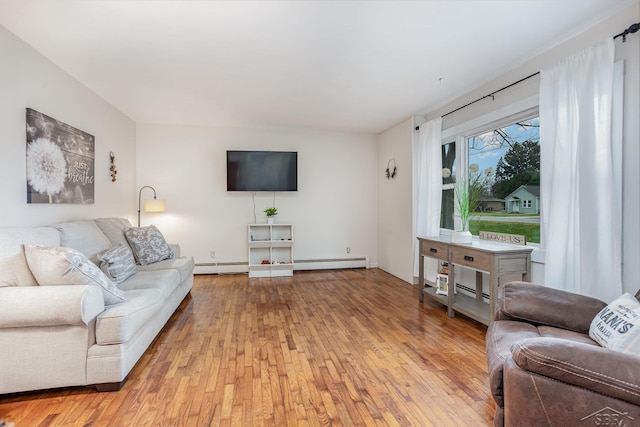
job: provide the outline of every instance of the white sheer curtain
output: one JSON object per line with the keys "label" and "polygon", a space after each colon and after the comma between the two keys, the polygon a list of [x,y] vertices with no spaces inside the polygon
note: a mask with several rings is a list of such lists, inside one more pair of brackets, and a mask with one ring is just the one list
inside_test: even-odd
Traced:
{"label": "white sheer curtain", "polygon": [[[420,126],[418,142],[415,148],[414,165],[414,222],[414,276],[419,276],[418,259],[419,246],[416,237],[434,236],[440,233],[440,220],[442,189],[442,155],[441,130],[442,118],[437,118]],[[425,261],[426,279],[434,281],[438,262],[427,257]]]}
{"label": "white sheer curtain", "polygon": [[540,101],[542,229],[545,254],[545,281],[549,286],[599,298],[605,301],[610,301],[621,294],[621,241],[617,195],[614,178],[611,131],[612,127],[612,102],[614,55],[613,39],[609,39],[541,71]]}

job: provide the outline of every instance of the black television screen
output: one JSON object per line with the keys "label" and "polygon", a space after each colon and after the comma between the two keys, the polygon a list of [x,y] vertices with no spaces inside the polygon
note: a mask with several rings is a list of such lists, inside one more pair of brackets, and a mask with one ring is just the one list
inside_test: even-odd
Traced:
{"label": "black television screen", "polygon": [[297,152],[263,151],[227,151],[227,191],[297,191]]}

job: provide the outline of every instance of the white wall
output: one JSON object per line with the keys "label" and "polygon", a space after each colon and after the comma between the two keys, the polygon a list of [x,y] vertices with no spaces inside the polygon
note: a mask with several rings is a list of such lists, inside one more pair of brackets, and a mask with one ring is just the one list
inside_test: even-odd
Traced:
{"label": "white wall", "polygon": [[[620,38],[616,40],[616,60],[625,60],[624,138],[623,193],[623,286],[625,291],[635,293],[638,288],[638,278],[640,274],[640,224],[637,217],[640,210],[640,169],[638,165],[640,158],[640,123],[638,119],[640,112],[640,36],[635,34],[627,36],[627,42],[623,44]],[[564,42],[545,51],[525,62],[518,64],[492,81],[428,114],[426,119],[432,119],[468,103],[540,70],[622,31],[640,20],[640,6],[637,4],[629,8],[582,33],[575,35]],[[495,100],[484,100],[444,118],[443,129],[449,128],[538,93],[539,87],[539,77],[534,77],[495,96]],[[544,264],[534,263],[532,267],[532,281],[544,284]]]}
{"label": "white wall", "polygon": [[[294,224],[294,260],[341,259],[367,257],[371,266],[377,266],[377,148],[375,135],[343,133],[301,129],[219,128],[137,124],[138,187],[150,184],[167,203],[167,212],[162,214],[142,214],[142,225],[153,223],[159,227],[168,240],[180,242],[183,251],[194,256],[197,264],[218,263],[247,263],[247,223],[266,223],[264,209],[273,205],[274,193],[256,193],[254,210],[252,193],[226,192],[226,149],[298,151],[298,192],[275,192],[277,212],[276,222]],[[231,266],[198,267],[199,273],[235,271]],[[152,197],[151,190],[144,190],[143,199]],[[216,260],[209,258],[212,250],[216,252]]]}
{"label": "white wall", "polygon": [[[616,60],[625,59],[623,211],[623,284],[626,291],[636,292],[640,273],[640,223],[637,216],[640,211],[640,169],[638,165],[640,161],[640,87],[640,36],[635,34],[627,36],[627,43],[616,40]],[[554,46],[541,46],[538,54],[504,72],[488,83],[426,114],[415,118],[418,123],[433,119],[534,73],[600,41],[619,33],[640,19],[640,6],[636,4],[586,31],[569,37],[565,41]],[[406,236],[411,230],[410,216],[405,221],[403,211],[412,211],[411,199],[406,197],[407,193],[398,194],[379,183],[379,213],[381,224],[379,228],[379,260],[381,268],[407,281],[412,280],[412,263],[408,262],[410,255],[403,255],[410,246],[411,237],[402,237],[407,240],[399,243],[400,236]],[[496,95],[494,100],[487,99],[443,118],[443,129],[447,129],[537,94],[539,87],[539,77],[534,77]],[[415,134],[405,130],[406,122],[379,135],[379,170],[386,162],[384,158],[410,145]],[[544,264],[534,263],[532,267],[532,281],[544,284]],[[398,256],[387,251],[386,244],[397,251]],[[412,184],[408,180],[407,189]],[[457,82],[462,86],[464,82]]]}
{"label": "white wall", "polygon": [[[71,219],[107,216],[128,216],[133,219],[135,194],[135,123],[6,30],[0,26],[0,125],[0,145],[2,152],[0,159],[0,226],[17,226],[46,225]],[[25,110],[27,106],[95,136],[95,205],[62,205],[26,204],[26,157]],[[119,180],[112,184],[109,172],[110,162],[109,155],[110,150],[115,154]]]}
{"label": "white wall", "polygon": [[[299,151],[300,163],[299,192],[276,194],[279,222],[289,222],[295,225],[295,259],[316,259],[368,257],[371,266],[378,266],[407,281],[412,281],[412,264],[410,151],[414,132],[409,120],[378,136],[317,131],[302,129],[203,128],[148,125],[137,125],[45,58],[0,26],[0,145],[4,152],[0,159],[0,226],[49,224],[70,219],[106,216],[126,216],[135,224],[138,188],[143,185],[153,185],[167,202],[169,211],[161,215],[143,214],[143,224],[152,222],[160,226],[170,240],[181,242],[185,252],[194,255],[198,263],[247,262],[246,224],[255,220],[251,194],[225,192],[225,149],[266,149]],[[95,205],[43,205],[26,203],[26,169],[25,109],[32,108],[96,136],[96,156]],[[626,61],[624,151],[624,281],[626,290],[635,291],[640,271],[640,225],[636,219],[640,210],[640,167],[640,124],[640,36],[629,35],[626,43],[616,42],[616,57]],[[622,30],[640,19],[640,7],[636,5],[591,29],[547,50],[520,64],[479,88],[425,115],[425,119],[433,118],[539,70]],[[443,127],[450,127],[537,92],[538,80],[534,78],[498,95],[495,101],[484,101],[446,118]],[[262,210],[272,204],[272,194],[257,193],[255,209],[258,223],[265,220]],[[398,178],[387,181],[383,175],[390,156],[397,158]],[[109,174],[109,151],[115,151],[119,180],[112,184]],[[544,281],[542,265],[534,265],[533,281]],[[214,261],[208,257],[212,249],[218,254]]]}
{"label": "white wall", "polygon": [[[378,140],[378,162],[377,171],[378,193],[378,264],[380,268],[408,282],[413,284],[413,225],[412,202],[412,176],[413,172],[412,155],[412,136],[414,132],[414,122],[410,119],[379,135]],[[392,156],[397,166],[397,176],[392,179],[387,179],[385,171]]]}

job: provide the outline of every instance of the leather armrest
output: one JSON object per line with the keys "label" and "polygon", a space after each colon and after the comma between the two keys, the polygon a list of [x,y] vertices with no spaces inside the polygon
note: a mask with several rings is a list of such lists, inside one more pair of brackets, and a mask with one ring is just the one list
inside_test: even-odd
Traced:
{"label": "leather armrest", "polygon": [[494,315],[494,320],[510,320],[523,321],[537,325],[547,325],[582,333],[587,334],[592,320],[607,304],[595,298],[525,282],[510,282],[500,288]]}
{"label": "leather armrest", "polygon": [[515,362],[521,369],[612,397],[624,400],[635,405],[640,405],[640,357],[623,353],[592,345],[562,339],[538,337],[521,340],[512,346],[512,356]]}

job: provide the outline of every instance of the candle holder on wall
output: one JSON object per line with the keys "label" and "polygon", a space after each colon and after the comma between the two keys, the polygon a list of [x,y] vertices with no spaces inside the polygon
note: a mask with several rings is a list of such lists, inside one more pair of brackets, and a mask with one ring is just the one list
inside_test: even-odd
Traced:
{"label": "candle holder on wall", "polygon": [[110,151],[110,170],[111,178],[112,182],[115,182],[117,178],[116,176],[117,172],[115,162],[115,156],[113,152],[114,151]]}

